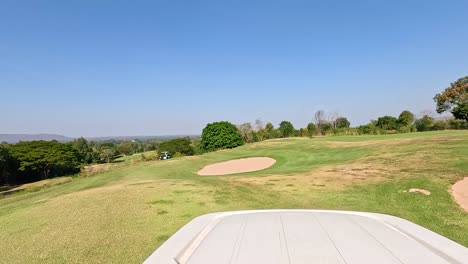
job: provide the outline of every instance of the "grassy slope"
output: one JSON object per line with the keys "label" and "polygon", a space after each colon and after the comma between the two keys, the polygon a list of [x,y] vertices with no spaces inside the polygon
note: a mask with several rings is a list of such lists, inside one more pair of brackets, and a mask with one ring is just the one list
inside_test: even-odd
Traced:
{"label": "grassy slope", "polygon": [[[318,208],[369,211],[391,214],[413,221],[468,246],[468,215],[455,204],[448,191],[450,185],[468,174],[468,131],[448,131],[380,136],[350,136],[308,139],[293,139],[275,140],[248,145],[233,150],[217,152],[195,157],[140,163],[39,191],[17,195],[0,200],[0,259],[13,263],[41,262],[54,263],[84,262],[89,263],[139,263],[143,260],[181,226],[197,216],[208,212],[243,209],[278,208]],[[268,155],[278,160],[273,167],[262,171],[232,176],[214,177],[199,177],[195,172],[210,163],[236,158]],[[433,193],[429,196],[405,193],[410,188],[425,188]]]}

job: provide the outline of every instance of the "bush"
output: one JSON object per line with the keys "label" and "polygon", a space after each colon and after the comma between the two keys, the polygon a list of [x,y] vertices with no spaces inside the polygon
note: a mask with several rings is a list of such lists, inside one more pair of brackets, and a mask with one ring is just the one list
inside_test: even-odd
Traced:
{"label": "bush", "polygon": [[221,149],[235,148],[244,144],[242,137],[236,126],[229,122],[225,121],[209,123],[202,131],[201,140],[200,144],[203,151],[213,151]]}
{"label": "bush", "polygon": [[433,129],[434,121],[432,117],[426,115],[421,118],[422,119],[418,119],[415,121],[415,125],[417,129],[417,131],[428,131]]}
{"label": "bush", "polygon": [[179,152],[175,152],[172,156],[174,158],[176,158],[185,156],[187,156]]}
{"label": "bush", "polygon": [[412,127],[408,125],[404,125],[406,126],[399,126],[397,131],[400,133],[406,133],[411,132],[411,129]]}
{"label": "bush", "polygon": [[338,119],[337,117],[335,124],[336,122],[336,128],[339,129],[346,129],[350,127],[350,123],[348,119],[344,117],[339,117]]}
{"label": "bush", "polygon": [[438,120],[434,122],[433,127],[434,130],[444,130],[449,128],[449,126],[447,122],[448,121],[442,120]]}
{"label": "bush", "polygon": [[321,126],[321,130],[322,134],[331,134],[329,133],[333,132],[333,128],[332,124],[328,122],[324,122]]}
{"label": "bush", "polygon": [[394,117],[390,116],[386,116],[382,117],[379,117],[376,123],[376,126],[384,130],[396,130],[398,126],[398,119]]}
{"label": "bush", "polygon": [[152,152],[154,153],[145,154],[144,152],[141,156],[141,159],[144,161],[150,161],[157,160],[158,156],[157,157],[156,153]]}
{"label": "bush", "polygon": [[357,128],[358,134],[363,135],[361,134],[378,135],[382,134],[382,130],[374,125],[372,122],[371,124],[363,125],[362,125]]}
{"label": "bush", "polygon": [[334,135],[358,135],[360,134],[357,128],[337,128],[334,133]]}
{"label": "bush", "polygon": [[452,129],[468,129],[468,122],[464,120],[456,119],[452,119],[448,121],[449,128]]}

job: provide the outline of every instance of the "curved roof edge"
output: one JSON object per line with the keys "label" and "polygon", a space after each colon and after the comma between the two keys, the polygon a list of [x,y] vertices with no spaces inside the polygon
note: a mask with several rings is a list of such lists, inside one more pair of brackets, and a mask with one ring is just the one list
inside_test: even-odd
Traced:
{"label": "curved roof edge", "polygon": [[461,245],[440,235],[404,219],[388,215],[363,212],[323,210],[282,210],[256,210],[221,212],[203,215],[194,219],[179,230],[146,259],[144,264],[156,263],[160,264],[231,263],[273,263],[298,263],[319,260],[329,263],[372,263],[377,260],[381,263],[468,263],[468,249]]}

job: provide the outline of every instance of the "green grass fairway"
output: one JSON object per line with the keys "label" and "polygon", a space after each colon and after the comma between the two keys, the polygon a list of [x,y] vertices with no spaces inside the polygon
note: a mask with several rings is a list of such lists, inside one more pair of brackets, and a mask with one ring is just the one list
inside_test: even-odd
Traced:
{"label": "green grass fairway", "polygon": [[[179,158],[166,161],[134,162],[123,161],[113,170],[86,178],[79,178],[67,183],[33,192],[24,192],[0,200],[0,263],[140,263],[179,228],[195,217],[210,212],[245,209],[292,208],[355,210],[385,213],[405,218],[430,229],[468,247],[468,216],[453,200],[449,192],[450,185],[468,175],[468,131],[444,131],[376,136],[348,136],[307,139],[296,138],[279,140],[272,140],[199,156]],[[268,156],[278,160],[274,166],[262,171],[228,176],[202,177],[195,173],[206,165],[221,161],[254,156]],[[404,192],[411,188],[420,188],[432,191],[430,196]]]}

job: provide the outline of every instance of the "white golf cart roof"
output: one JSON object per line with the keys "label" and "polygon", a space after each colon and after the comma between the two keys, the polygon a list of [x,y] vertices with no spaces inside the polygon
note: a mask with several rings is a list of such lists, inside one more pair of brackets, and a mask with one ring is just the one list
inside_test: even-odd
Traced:
{"label": "white golf cart roof", "polygon": [[201,216],[193,220],[182,228],[157,249],[144,263],[149,264],[253,264],[294,264],[327,263],[364,264],[403,263],[450,263],[457,264],[468,263],[468,249],[463,246],[420,226],[400,218],[381,214],[339,211],[309,210],[259,210],[216,213]]}

